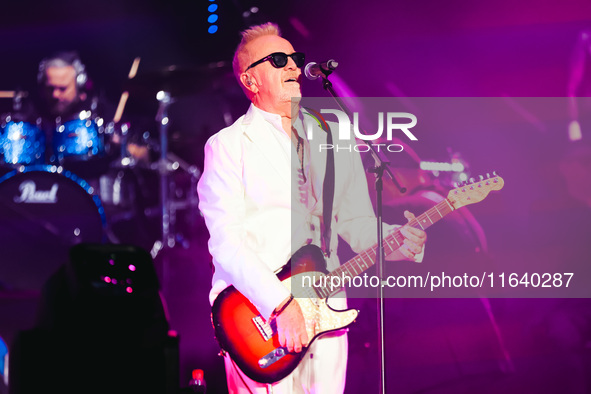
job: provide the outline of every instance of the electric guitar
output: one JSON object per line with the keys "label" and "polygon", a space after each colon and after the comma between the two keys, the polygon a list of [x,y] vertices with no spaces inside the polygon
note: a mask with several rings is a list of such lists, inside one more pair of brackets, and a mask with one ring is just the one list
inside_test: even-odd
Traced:
{"label": "electric guitar", "polygon": [[[272,383],[280,380],[290,374],[297,366],[312,342],[325,333],[342,329],[353,323],[359,312],[354,309],[337,311],[327,306],[327,298],[341,289],[332,287],[331,277],[355,277],[371,267],[376,261],[376,244],[366,250],[331,272],[327,271],[323,253],[316,245],[307,245],[299,249],[278,274],[278,278],[294,295],[301,308],[305,320],[308,338],[312,338],[307,346],[300,353],[290,352],[286,348],[279,345],[275,321],[266,321],[250,301],[231,285],[218,295],[212,307],[212,321],[217,339],[223,351],[227,352],[243,372],[252,380],[263,383]],[[503,179],[493,173],[493,177],[459,187],[450,191],[445,199],[408,223],[411,227],[426,229],[459,207],[482,201],[492,190],[500,190],[504,185]],[[400,247],[404,239],[399,228],[383,239],[384,253],[388,255]],[[294,278],[296,283],[312,283],[309,287],[293,289],[291,285]]]}

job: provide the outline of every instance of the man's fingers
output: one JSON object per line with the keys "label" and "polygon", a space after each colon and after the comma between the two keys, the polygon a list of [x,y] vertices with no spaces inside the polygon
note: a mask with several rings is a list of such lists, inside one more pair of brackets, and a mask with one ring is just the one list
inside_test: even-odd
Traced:
{"label": "man's fingers", "polygon": [[426,241],[427,237],[426,232],[420,229],[412,227],[405,225],[400,230],[401,233],[405,238],[422,247],[422,246]]}
{"label": "man's fingers", "polygon": [[405,237],[405,241],[410,241],[415,244],[420,245],[424,244],[424,238],[420,238],[420,233],[418,234],[410,230],[416,230],[416,229],[405,227],[404,226],[401,230],[401,234]]}
{"label": "man's fingers", "polygon": [[308,336],[306,332],[305,332],[301,335],[300,336],[300,341],[302,345],[302,347],[304,347],[308,346],[309,340]]}
{"label": "man's fingers", "polygon": [[421,252],[422,248],[415,243],[409,240],[410,239],[405,239],[404,241],[404,245],[409,252],[413,253],[413,256]]}
{"label": "man's fingers", "polygon": [[308,343],[307,334],[300,335],[295,331],[287,329],[289,330],[278,330],[278,337],[280,346],[287,348],[289,352],[300,352]]}
{"label": "man's fingers", "polygon": [[308,338],[307,333],[303,332],[305,333],[299,335],[294,331],[288,331],[285,335],[280,330],[279,335],[279,341],[280,345],[287,348],[289,352],[301,352],[303,348],[308,345]]}
{"label": "man's fingers", "polygon": [[404,213],[405,218],[409,221],[410,221],[416,218],[414,214],[411,212],[407,210],[405,210]]}
{"label": "man's fingers", "polygon": [[284,347],[284,345],[285,347],[287,342],[286,339],[285,335],[283,331],[283,330],[278,330],[278,334],[279,344]]}
{"label": "man's fingers", "polygon": [[408,245],[408,244],[405,243],[400,249],[400,251],[406,258],[410,259],[414,259],[414,255],[415,255]]}
{"label": "man's fingers", "polygon": [[308,338],[306,330],[306,322],[299,305],[297,301],[293,301],[276,317],[277,321],[277,332],[279,336],[279,342],[281,346],[285,346],[289,352],[301,352],[302,348],[307,345]]}
{"label": "man's fingers", "polygon": [[[426,238],[426,234],[423,230],[416,228],[408,226],[406,227],[413,232],[416,235],[422,238]],[[405,217],[410,223],[411,220],[416,219],[415,215],[411,212],[407,210],[403,212]]]}
{"label": "man's fingers", "polygon": [[294,348],[294,344],[293,337],[292,333],[288,330],[284,330],[282,334],[283,334],[284,339],[284,343],[279,343],[283,346],[287,348],[289,352],[292,352]]}
{"label": "man's fingers", "polygon": [[407,230],[407,232],[418,237],[419,238],[426,238],[426,232],[420,229],[408,226],[403,227]]}
{"label": "man's fingers", "polygon": [[287,342],[287,347],[289,352],[293,352],[295,347],[295,343],[294,342],[293,337],[288,337]]}
{"label": "man's fingers", "polygon": [[296,332],[291,332],[289,336],[288,343],[288,350],[291,352],[295,351],[296,352],[301,352],[303,347],[307,344],[302,340],[301,336],[298,336]]}
{"label": "man's fingers", "polygon": [[305,348],[308,344],[308,337],[306,333],[305,332],[298,337],[296,337],[296,339],[294,347],[295,352],[301,352],[304,346]]}

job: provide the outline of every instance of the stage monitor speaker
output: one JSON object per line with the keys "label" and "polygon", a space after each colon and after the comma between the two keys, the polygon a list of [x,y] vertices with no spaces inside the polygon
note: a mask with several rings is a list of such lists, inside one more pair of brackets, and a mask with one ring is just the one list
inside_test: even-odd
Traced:
{"label": "stage monitor speaker", "polygon": [[176,393],[178,389],[178,336],[171,333],[152,260],[148,252],[136,247],[124,245],[79,244],[70,249],[70,261],[65,264],[49,279],[44,287],[36,326],[17,335],[10,360],[10,394],[20,394],[47,392],[74,393]]}

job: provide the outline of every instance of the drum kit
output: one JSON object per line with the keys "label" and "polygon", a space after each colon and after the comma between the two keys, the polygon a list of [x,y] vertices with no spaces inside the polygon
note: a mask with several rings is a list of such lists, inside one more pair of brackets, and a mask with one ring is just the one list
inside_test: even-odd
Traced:
{"label": "drum kit", "polygon": [[137,160],[131,152],[139,146],[126,143],[130,124],[106,120],[91,109],[79,113],[75,119],[55,119],[55,125],[49,131],[41,119],[32,120],[20,115],[21,101],[27,93],[7,91],[0,92],[0,97],[13,99],[13,112],[2,115],[0,124],[0,242],[6,252],[0,270],[0,288],[40,289],[47,278],[68,257],[67,252],[72,245],[83,242],[98,243],[133,243],[151,251],[153,257],[166,248],[172,248],[179,244],[189,245],[178,226],[177,215],[181,210],[190,224],[199,218],[196,187],[200,174],[198,167],[183,160],[168,148],[169,107],[174,101],[171,91],[175,94],[186,94],[177,88],[190,86],[186,78],[186,70],[181,74],[167,68],[166,72],[152,74],[126,87],[133,94],[146,88],[146,82],[153,83],[152,90],[157,90],[158,111],[156,118],[159,135],[158,140],[142,138],[145,150],[159,152],[156,160]]}

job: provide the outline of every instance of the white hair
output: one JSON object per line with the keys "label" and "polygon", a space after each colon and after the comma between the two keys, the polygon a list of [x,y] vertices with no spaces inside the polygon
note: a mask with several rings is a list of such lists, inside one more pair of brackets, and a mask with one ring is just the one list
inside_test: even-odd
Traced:
{"label": "white hair", "polygon": [[260,37],[269,35],[274,36],[282,36],[278,25],[268,21],[267,23],[250,27],[241,33],[242,38],[234,54],[232,65],[234,74],[239,83],[241,74],[247,66],[247,65],[243,63],[248,62],[247,55],[244,50],[245,46],[249,43]]}

